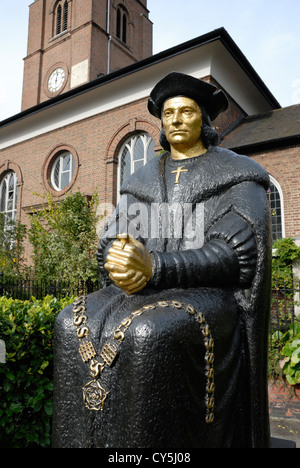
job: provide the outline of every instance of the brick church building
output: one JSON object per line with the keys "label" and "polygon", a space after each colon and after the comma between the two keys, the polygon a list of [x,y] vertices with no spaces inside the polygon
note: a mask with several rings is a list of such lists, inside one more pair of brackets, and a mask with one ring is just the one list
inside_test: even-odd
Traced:
{"label": "brick church building", "polygon": [[282,108],[225,29],[220,28],[158,54],[152,55],[152,25],[146,0],[35,0],[30,6],[27,56],[24,60],[22,111],[0,123],[0,211],[26,224],[31,213],[39,209],[45,192],[50,193],[59,201],[69,193],[79,190],[89,197],[97,190],[101,206],[116,206],[120,186],[126,177],[161,150],[159,143],[160,122],[147,112],[147,99],[153,86],[170,71],[179,71],[214,83],[225,91],[230,103],[228,110],[213,122],[221,137],[220,145],[253,158],[266,168],[271,178],[270,198],[272,210],[273,238],[292,237],[300,242],[300,159],[299,136],[300,105]]}

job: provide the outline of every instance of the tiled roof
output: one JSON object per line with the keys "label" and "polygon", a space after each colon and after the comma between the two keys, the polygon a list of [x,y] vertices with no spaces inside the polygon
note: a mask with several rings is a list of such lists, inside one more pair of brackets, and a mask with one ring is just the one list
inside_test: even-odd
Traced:
{"label": "tiled roof", "polygon": [[225,136],[220,146],[225,148],[234,149],[242,148],[273,143],[280,141],[293,140],[300,142],[300,104],[271,111],[265,114],[250,116],[246,118],[235,128]]}

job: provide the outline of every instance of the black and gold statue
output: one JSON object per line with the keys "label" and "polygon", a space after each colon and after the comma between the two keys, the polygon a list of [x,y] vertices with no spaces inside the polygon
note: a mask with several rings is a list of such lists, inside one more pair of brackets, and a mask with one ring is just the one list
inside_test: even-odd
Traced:
{"label": "black and gold statue", "polygon": [[148,106],[150,113],[162,120],[161,144],[166,151],[135,172],[123,185],[119,204],[100,241],[98,253],[102,290],[83,298],[61,312],[56,322],[53,439],[53,447],[166,448],[251,448],[270,447],[267,389],[267,340],[270,290],[270,219],[266,191],[270,185],[266,171],[251,159],[217,147],[218,136],[211,126],[211,121],[227,108],[228,103],[224,93],[211,84],[180,73],[171,73],[157,84],[150,95]]}

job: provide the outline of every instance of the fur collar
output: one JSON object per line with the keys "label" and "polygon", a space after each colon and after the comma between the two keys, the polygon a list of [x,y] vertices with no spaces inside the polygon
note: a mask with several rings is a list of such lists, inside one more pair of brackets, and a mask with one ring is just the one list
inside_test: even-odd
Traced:
{"label": "fur collar", "polygon": [[[269,177],[267,173],[258,163],[246,156],[239,155],[229,150],[217,147],[210,147],[204,156],[199,156],[199,170],[197,175],[186,188],[186,193],[185,202],[199,202],[199,197],[203,201],[239,183],[247,181],[253,181],[259,183],[267,189],[269,186]],[[140,201],[144,201],[150,203],[161,203],[166,202],[166,195],[164,177],[166,160],[169,156],[169,152],[165,152],[147,163],[146,165],[138,170],[127,179],[121,189],[121,194],[131,194]]]}

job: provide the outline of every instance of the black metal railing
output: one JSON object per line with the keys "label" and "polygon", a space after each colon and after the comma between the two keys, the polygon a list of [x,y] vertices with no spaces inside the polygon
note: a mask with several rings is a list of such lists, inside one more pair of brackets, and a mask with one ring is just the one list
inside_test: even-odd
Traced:
{"label": "black metal railing", "polygon": [[100,282],[84,281],[79,281],[75,283],[66,282],[55,280],[43,281],[32,279],[22,279],[6,278],[0,275],[0,296],[6,296],[14,299],[29,300],[33,297],[36,299],[42,299],[46,296],[50,295],[59,298],[69,296],[78,296],[84,294],[89,294],[99,289],[100,289]]}
{"label": "black metal railing", "polygon": [[[79,281],[75,283],[62,282],[57,280],[41,281],[33,279],[17,279],[7,278],[0,274],[0,296],[4,296],[11,297],[15,299],[28,300],[32,297],[42,300],[45,296],[50,295],[59,298],[69,296],[78,296],[84,294],[89,294],[100,289],[100,281],[96,282],[88,281]],[[271,299],[270,336],[279,331],[283,333],[290,329],[294,328],[296,320],[300,320],[300,314],[297,315],[300,310],[300,287],[299,283],[297,288],[291,288],[284,285],[273,289]]]}
{"label": "black metal railing", "polygon": [[300,321],[300,284],[298,283],[296,287],[294,286],[291,287],[284,284],[276,287],[272,290],[271,301],[270,330],[271,337],[276,332],[284,333],[289,330],[295,331],[295,323]]}

